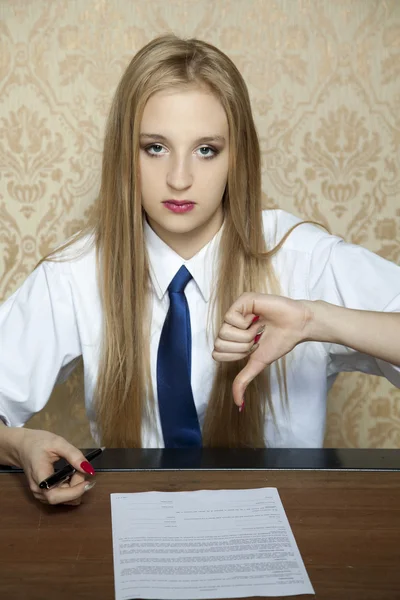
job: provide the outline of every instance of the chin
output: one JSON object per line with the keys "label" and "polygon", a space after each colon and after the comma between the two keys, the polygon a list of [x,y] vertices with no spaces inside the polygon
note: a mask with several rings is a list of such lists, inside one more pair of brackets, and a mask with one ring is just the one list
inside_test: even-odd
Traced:
{"label": "chin", "polygon": [[184,233],[198,228],[206,224],[207,221],[202,220],[198,219],[195,215],[188,213],[184,214],[173,214],[163,215],[163,219],[158,218],[158,219],[153,221],[157,223],[157,227],[164,229],[168,231],[179,233],[180,232]]}

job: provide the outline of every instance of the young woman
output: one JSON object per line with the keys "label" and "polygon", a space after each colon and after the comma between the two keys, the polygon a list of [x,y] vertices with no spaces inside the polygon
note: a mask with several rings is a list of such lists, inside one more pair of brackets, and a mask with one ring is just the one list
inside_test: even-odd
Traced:
{"label": "young woman", "polygon": [[[168,34],[151,42],[134,56],[117,89],[106,128],[100,191],[92,223],[77,236],[40,263],[19,290],[0,308],[0,462],[23,466],[35,498],[50,503],[78,502],[87,487],[83,473],[92,471],[81,452],[57,435],[20,427],[33,415],[44,407],[55,383],[68,376],[80,355],[84,361],[86,409],[95,440],[108,447],[234,446],[317,447],[323,444],[327,392],[339,371],[356,370],[382,375],[400,387],[400,267],[282,211],[261,211],[260,151],[246,86],[234,64],[215,47],[197,40],[184,41]],[[52,463],[62,456],[78,469],[71,482],[49,491],[39,490],[38,483],[52,473]]]}

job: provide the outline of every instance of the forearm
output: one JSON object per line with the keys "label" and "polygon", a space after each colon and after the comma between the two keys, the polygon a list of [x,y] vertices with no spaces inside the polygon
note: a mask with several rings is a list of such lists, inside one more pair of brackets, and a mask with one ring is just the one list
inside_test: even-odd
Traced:
{"label": "forearm", "polygon": [[306,340],[329,342],[346,346],[362,353],[370,355],[400,367],[400,313],[390,313],[356,310],[341,307],[322,301],[309,302],[312,315],[306,329]]}
{"label": "forearm", "polygon": [[0,464],[15,466],[20,466],[19,463],[17,450],[19,439],[23,434],[23,430],[21,428],[11,427],[7,427],[0,419]]}

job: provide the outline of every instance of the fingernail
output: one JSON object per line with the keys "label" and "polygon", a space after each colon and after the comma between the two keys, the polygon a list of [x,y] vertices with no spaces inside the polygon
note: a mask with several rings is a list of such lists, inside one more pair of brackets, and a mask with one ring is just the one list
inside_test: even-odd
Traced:
{"label": "fingernail", "polygon": [[80,465],[81,468],[87,473],[91,475],[95,475],[95,471],[92,466],[88,461],[83,461]]}
{"label": "fingernail", "polygon": [[258,343],[254,343],[252,347],[250,348],[249,353],[251,353],[255,351],[259,346],[259,344]]}
{"label": "fingernail", "polygon": [[259,316],[255,316],[252,321],[252,324],[258,321],[260,317]]}
{"label": "fingernail", "polygon": [[244,408],[244,400],[241,405],[239,407],[239,413],[241,413]]}
{"label": "fingernail", "polygon": [[90,490],[91,489],[96,485],[96,481],[92,481],[92,482],[86,484],[84,488],[84,490],[85,492]]}
{"label": "fingernail", "polygon": [[262,326],[257,332],[257,333],[254,339],[254,344],[257,344],[261,336],[265,329],[265,326]]}

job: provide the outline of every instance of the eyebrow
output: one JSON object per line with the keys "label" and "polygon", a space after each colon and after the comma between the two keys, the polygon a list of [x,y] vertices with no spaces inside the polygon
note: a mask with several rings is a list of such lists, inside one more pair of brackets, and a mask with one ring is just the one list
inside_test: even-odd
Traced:
{"label": "eyebrow", "polygon": [[[226,139],[220,135],[213,135],[209,136],[205,136],[195,140],[195,144],[208,143],[216,142],[225,143]],[[154,133],[140,133],[140,139],[150,139],[163,142],[169,142],[168,138],[160,134]]]}

